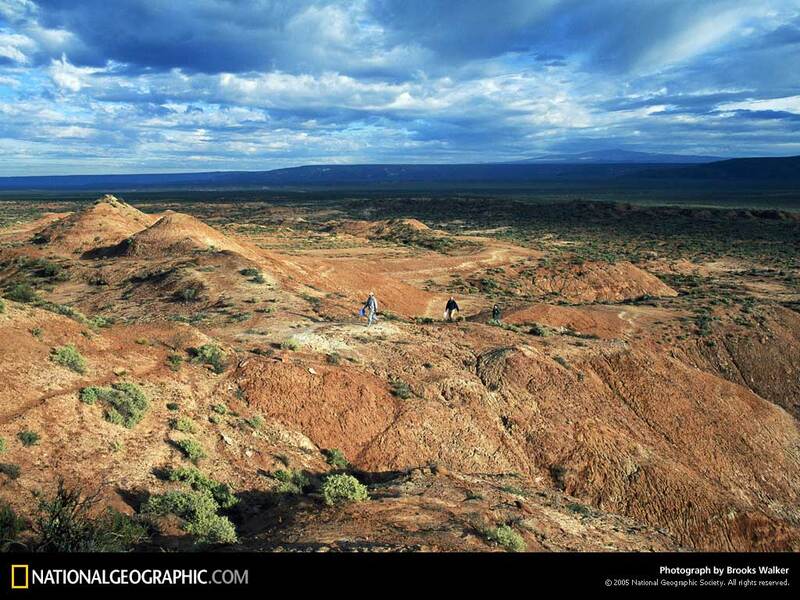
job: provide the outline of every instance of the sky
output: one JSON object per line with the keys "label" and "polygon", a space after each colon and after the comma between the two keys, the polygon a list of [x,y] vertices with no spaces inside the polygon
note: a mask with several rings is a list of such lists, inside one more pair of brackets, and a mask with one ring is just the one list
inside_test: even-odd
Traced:
{"label": "sky", "polygon": [[616,148],[639,151],[724,156],[800,155],[800,0],[251,0],[0,0],[0,175],[143,173],[224,170],[260,170],[319,163],[455,163],[517,160],[549,153],[569,153]]}

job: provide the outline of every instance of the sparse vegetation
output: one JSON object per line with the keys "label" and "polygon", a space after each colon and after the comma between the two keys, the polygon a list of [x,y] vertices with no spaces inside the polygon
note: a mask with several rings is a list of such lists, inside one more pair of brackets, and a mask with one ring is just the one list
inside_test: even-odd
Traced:
{"label": "sparse vegetation", "polygon": [[348,469],[351,465],[342,452],[342,451],[336,448],[323,450],[327,463],[337,469]]}
{"label": "sparse vegetation", "polygon": [[17,436],[20,442],[26,447],[34,446],[39,444],[40,440],[40,436],[37,432],[27,429],[26,429],[19,432]]}
{"label": "sparse vegetation", "polygon": [[412,397],[413,393],[409,385],[404,381],[400,379],[396,378],[390,381],[390,388],[391,392],[394,396],[404,400]]}
{"label": "sparse vegetation", "polygon": [[82,389],[79,394],[80,400],[85,403],[90,405],[100,402],[105,405],[104,418],[111,423],[123,426],[130,429],[140,422],[149,408],[149,400],[141,387],[133,383],[122,382],[113,384],[111,388],[97,387],[87,387]]}
{"label": "sparse vegetation", "polygon": [[361,502],[369,499],[368,489],[351,475],[345,474],[334,474],[326,477],[322,486],[322,493],[325,503],[331,506],[342,503],[353,502]]}
{"label": "sparse vegetation", "polygon": [[30,284],[22,282],[24,283],[18,283],[9,288],[4,295],[7,299],[23,303],[32,303],[38,301],[38,296]]}
{"label": "sparse vegetation", "polygon": [[211,365],[214,372],[219,374],[225,371],[226,365],[226,356],[223,350],[215,344],[206,344],[196,349],[193,361],[203,364]]}
{"label": "sparse vegetation", "polygon": [[68,488],[61,479],[53,496],[38,495],[38,505],[32,520],[32,530],[34,534],[33,550],[41,552],[115,552],[129,550],[147,538],[146,529],[134,519],[110,508],[96,518],[91,517],[93,510],[99,499],[99,493],[85,497],[79,488]]}
{"label": "sparse vegetation", "polygon": [[87,361],[72,343],[55,349],[51,353],[51,360],[62,366],[66,367],[79,374],[85,374],[87,367]]}
{"label": "sparse vegetation", "polygon": [[166,477],[171,481],[178,481],[187,483],[195,490],[209,493],[222,509],[232,508],[238,501],[227,484],[219,482],[205,475],[197,469],[192,467],[177,467],[169,470]]}
{"label": "sparse vegetation", "polygon": [[189,417],[182,416],[175,419],[172,419],[170,423],[172,428],[178,431],[185,433],[194,433],[198,430],[195,424]]}
{"label": "sparse vegetation", "polygon": [[202,543],[219,543],[228,544],[235,543],[237,539],[235,528],[228,518],[217,514],[220,506],[211,494],[206,491],[190,490],[192,491],[170,491],[163,494],[152,495],[142,507],[141,514],[146,517],[151,518],[173,514],[183,520],[183,529],[195,537]]}
{"label": "sparse vegetation", "polygon": [[175,442],[175,446],[183,453],[185,457],[195,463],[207,456],[202,446],[198,441],[189,438],[185,438]]}
{"label": "sparse vegetation", "polygon": [[180,354],[172,353],[167,356],[167,363],[170,369],[175,372],[179,371],[180,367],[183,362],[183,358]]}
{"label": "sparse vegetation", "polygon": [[12,545],[16,542],[21,532],[27,528],[27,524],[25,520],[19,517],[13,509],[9,505],[4,502],[0,502],[0,552],[7,552]]}
{"label": "sparse vegetation", "polygon": [[510,526],[505,524],[486,531],[485,535],[488,540],[501,546],[511,552],[523,552],[527,550],[527,546],[521,535]]}
{"label": "sparse vegetation", "polygon": [[0,463],[0,473],[6,475],[9,479],[14,480],[20,476],[21,472],[21,468],[17,464],[9,463]]}
{"label": "sparse vegetation", "polygon": [[280,345],[281,349],[293,351],[297,351],[300,347],[300,343],[294,337],[290,337],[282,342]]}
{"label": "sparse vegetation", "polygon": [[306,474],[299,470],[287,469],[288,470],[279,469],[273,473],[273,476],[279,483],[276,491],[279,493],[292,494],[298,495],[303,493],[310,484],[310,480]]}

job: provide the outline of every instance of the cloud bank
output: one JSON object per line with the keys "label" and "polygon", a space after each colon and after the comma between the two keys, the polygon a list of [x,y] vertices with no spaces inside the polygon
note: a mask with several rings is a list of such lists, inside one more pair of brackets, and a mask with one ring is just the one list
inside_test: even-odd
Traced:
{"label": "cloud bank", "polygon": [[796,0],[513,0],[498,1],[396,0],[195,0],[184,2],[153,0],[0,0],[0,175],[149,172],[231,169],[265,169],[311,163],[401,162],[478,162],[519,159],[547,152],[571,152],[616,147],[642,151],[729,156],[800,154],[800,3]]}

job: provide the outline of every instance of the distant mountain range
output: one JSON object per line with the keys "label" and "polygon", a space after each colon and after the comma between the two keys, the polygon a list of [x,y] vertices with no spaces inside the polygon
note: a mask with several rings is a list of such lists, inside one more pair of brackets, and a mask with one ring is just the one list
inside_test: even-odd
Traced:
{"label": "distant mountain range", "polygon": [[551,163],[570,164],[693,164],[706,163],[723,160],[719,157],[653,153],[642,152],[619,149],[609,149],[607,150],[597,150],[574,154],[548,154],[517,161],[511,164]]}
{"label": "distant mountain range", "polygon": [[592,181],[597,182],[670,180],[735,182],[744,180],[800,183],[800,157],[762,158],[743,158],[707,162],[710,157],[686,156],[676,163],[677,155],[656,155],[611,149],[603,156],[593,151],[577,155],[550,155],[513,163],[455,164],[382,164],[348,165],[314,165],[255,172],[245,171],[162,174],[41,176],[0,178],[0,190],[60,191],[79,190],[128,191],[142,189],[216,189],[261,188],[267,189],[331,187],[386,188],[408,185],[487,185],[520,184],[551,181],[571,182]]}

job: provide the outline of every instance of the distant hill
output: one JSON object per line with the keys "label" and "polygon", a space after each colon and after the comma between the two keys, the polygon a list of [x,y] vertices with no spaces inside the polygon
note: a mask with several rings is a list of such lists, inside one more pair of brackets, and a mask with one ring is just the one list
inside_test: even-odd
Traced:
{"label": "distant hill", "polygon": [[616,149],[608,149],[606,150],[597,150],[574,154],[548,154],[517,161],[512,164],[550,163],[571,164],[692,164],[707,163],[722,160],[720,157],[670,154],[650,153]]}
{"label": "distant hill", "polygon": [[[382,164],[347,165],[312,165],[264,171],[241,171],[162,174],[42,176],[0,178],[0,190],[62,191],[75,190],[131,191],[146,189],[229,189],[366,188],[375,189],[411,185],[514,185],[551,182],[593,182],[597,183],[681,179],[701,182],[705,180],[743,180],[784,182],[800,180],[800,157],[732,159],[702,164],[676,164],[668,162],[637,162],[634,158],[644,159],[647,154],[622,151],[629,161],[624,163],[622,155],[610,154],[608,162],[587,160],[581,163],[552,161],[536,162],[466,164]],[[683,157],[698,160],[704,157]]]}
{"label": "distant hill", "polygon": [[800,155],[791,157],[743,158],[724,160],[707,164],[689,166],[678,168],[654,169],[646,169],[630,175],[640,178],[669,179],[716,180],[737,181],[741,180],[760,181],[800,181]]}

